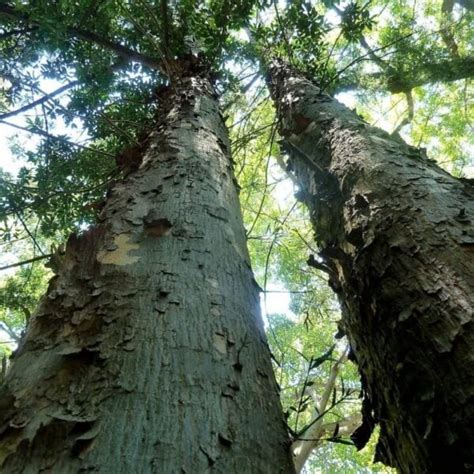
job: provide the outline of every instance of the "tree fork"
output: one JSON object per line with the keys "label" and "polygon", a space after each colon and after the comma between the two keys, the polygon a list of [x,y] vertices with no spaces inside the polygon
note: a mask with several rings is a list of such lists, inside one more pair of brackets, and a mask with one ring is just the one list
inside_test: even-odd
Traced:
{"label": "tree fork", "polygon": [[421,152],[379,129],[369,126],[353,112],[320,91],[317,86],[282,62],[276,60],[269,68],[269,83],[278,113],[281,134],[314,226],[323,262],[334,271],[331,277],[340,300],[343,315],[341,325],[348,337],[362,376],[364,396],[364,422],[353,438],[360,448],[366,443],[376,421],[381,427],[376,459],[397,468],[403,473],[467,473],[473,471],[474,421],[473,311],[474,303],[474,192],[472,181],[456,179],[441,169]]}
{"label": "tree fork", "polygon": [[294,473],[289,443],[259,309],[259,293],[251,271],[230,156],[227,134],[213,89],[205,73],[189,61],[161,99],[160,117],[138,168],[114,186],[99,217],[99,223],[79,236],[71,236],[46,293],[14,358],[0,392],[0,468],[2,472],[21,473],[51,472],[64,474],[88,471],[107,473],[239,472]]}

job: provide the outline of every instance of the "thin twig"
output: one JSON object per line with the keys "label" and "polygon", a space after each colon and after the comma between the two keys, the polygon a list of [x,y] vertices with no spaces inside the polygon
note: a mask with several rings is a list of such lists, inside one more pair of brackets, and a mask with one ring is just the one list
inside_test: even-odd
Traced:
{"label": "thin twig", "polygon": [[39,99],[23,106],[17,109],[0,115],[0,120],[3,120],[19,114],[31,109],[39,105],[41,105],[48,101],[54,97],[66,91],[79,84],[78,79],[67,84],[62,86],[54,91],[50,93],[45,95]]}
{"label": "thin twig", "polygon": [[381,51],[390,47],[414,35],[414,32],[412,32],[391,42],[388,44],[372,50],[364,55],[360,56],[352,61],[347,65],[336,73],[333,77],[329,79],[328,83],[326,86],[334,82],[341,74],[354,65],[363,60],[364,60],[372,54],[376,52]]}
{"label": "thin twig", "polygon": [[2,271],[31,263],[49,258],[50,258],[54,255],[51,253],[39,256],[26,260],[7,265],[0,267],[0,271]]}
{"label": "thin twig", "polygon": [[271,132],[270,140],[270,144],[268,153],[267,162],[265,168],[264,178],[265,180],[265,189],[262,195],[257,213],[250,228],[246,234],[250,236],[258,220],[263,209],[264,203],[267,195],[267,191],[268,173],[272,150],[276,133],[276,128],[274,125]]}
{"label": "thin twig", "polygon": [[38,243],[35,236],[32,234],[22,217],[20,212],[18,210],[14,209],[15,214],[18,218],[24,228],[26,232],[32,240],[34,245],[33,246],[37,248],[42,255],[46,255],[45,254],[41,247]]}
{"label": "thin twig", "polygon": [[35,134],[57,141],[85,150],[89,151],[105,156],[113,158],[116,156],[112,154],[98,149],[85,146],[71,141],[65,138],[53,135],[47,132],[36,127],[32,128],[23,127],[13,123],[2,120],[0,120],[0,124],[8,125],[8,126],[30,133]]}

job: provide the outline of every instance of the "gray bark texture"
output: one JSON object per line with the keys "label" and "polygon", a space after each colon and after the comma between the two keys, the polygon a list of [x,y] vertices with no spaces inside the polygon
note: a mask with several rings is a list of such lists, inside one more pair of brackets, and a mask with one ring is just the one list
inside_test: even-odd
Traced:
{"label": "gray bark texture", "polygon": [[160,119],[148,139],[142,159],[126,177],[112,188],[97,225],[80,235],[70,237],[63,255],[57,255],[57,271],[10,368],[0,396],[0,471],[6,473],[73,473],[84,472],[117,473],[294,473],[286,427],[281,409],[259,308],[259,291],[251,270],[225,126],[210,82],[192,61],[161,97]]}
{"label": "gray bark texture", "polygon": [[364,122],[356,114],[320,91],[316,85],[278,60],[269,68],[269,83],[278,113],[283,142],[290,157],[289,166],[297,176],[301,197],[308,206],[321,254],[310,259],[312,264],[328,272],[330,284],[339,296],[342,309],[341,330],[347,334],[360,371],[363,385],[363,425],[354,433],[353,440],[359,448],[366,443],[376,423],[381,426],[376,459],[395,467],[402,473],[473,473],[474,421],[474,335],[473,331],[474,283],[474,191],[472,182],[454,178],[425,157],[423,152]]}

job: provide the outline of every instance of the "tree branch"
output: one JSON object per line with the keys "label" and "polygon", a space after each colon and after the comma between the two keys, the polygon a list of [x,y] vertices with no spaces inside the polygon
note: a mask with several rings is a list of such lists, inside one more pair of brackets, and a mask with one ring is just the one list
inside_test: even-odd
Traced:
{"label": "tree branch", "polygon": [[[135,51],[127,47],[104,38],[93,32],[88,31],[73,27],[66,27],[66,33],[68,36],[75,37],[82,40],[96,44],[116,53],[119,56],[128,60],[138,62],[153,69],[156,69],[163,73],[167,73],[163,69],[161,60],[155,58]],[[41,25],[34,21],[30,20],[29,15],[16,11],[11,5],[0,5],[0,16],[2,16],[28,23],[36,28],[40,28]]]}
{"label": "tree branch", "polygon": [[430,62],[423,63],[413,68],[409,73],[401,71],[396,75],[388,78],[387,85],[387,89],[392,93],[396,93],[405,92],[412,89],[429,83],[438,82],[451,82],[474,77],[474,57],[461,57],[459,58],[453,58],[434,63]]}
{"label": "tree branch", "polygon": [[[355,59],[336,73],[327,83],[330,84],[340,77],[342,73],[356,64],[367,59],[369,57],[377,52],[384,50],[412,36],[413,36],[413,32],[401,37],[396,39],[388,44],[374,49],[370,49],[370,51]],[[388,54],[393,54],[389,52]]]}
{"label": "tree branch", "polygon": [[33,235],[33,234],[29,229],[26,223],[21,214],[21,211],[14,209],[14,211],[17,217],[21,223],[24,229],[33,242],[33,247],[36,247],[42,255],[46,255],[39,244],[36,239],[36,235]]}
{"label": "tree branch", "polygon": [[390,66],[380,57],[376,55],[370,46],[367,42],[364,36],[362,36],[359,41],[360,43],[374,63],[378,64],[382,69],[385,69]]}
{"label": "tree branch", "polygon": [[26,260],[7,265],[0,267],[0,271],[3,271],[12,268],[25,265],[31,263],[41,260],[49,258],[50,258],[54,255],[52,253],[39,256]]}
{"label": "tree branch", "polygon": [[340,366],[346,357],[346,350],[332,367],[330,373],[329,377],[326,383],[325,388],[318,407],[316,416],[314,418],[314,422],[311,422],[309,426],[292,445],[295,467],[297,472],[301,471],[305,463],[313,450],[318,444],[321,438],[323,422],[324,417],[321,415],[327,412],[327,406],[332,392],[333,392]]}
{"label": "tree branch", "polygon": [[54,140],[59,141],[64,143],[78,148],[96,153],[101,155],[113,158],[116,156],[112,154],[98,149],[75,143],[65,138],[53,135],[45,131],[38,128],[29,128],[25,127],[1,120],[0,119],[0,124],[8,125],[9,126],[29,133],[36,134]]}
{"label": "tree branch", "polygon": [[[336,422],[329,423],[322,425],[320,432],[320,438],[317,440],[307,440],[310,441],[320,441],[327,436],[330,437],[328,440],[334,439],[338,439],[342,437],[349,437],[362,423],[362,416],[360,412],[356,412],[351,415]],[[336,436],[332,436],[334,432],[338,432]]]}
{"label": "tree branch", "polygon": [[[444,82],[452,82],[465,79],[474,78],[474,57],[461,57],[448,59],[434,63],[430,62],[414,65],[410,71],[391,71],[391,73],[381,72],[370,74],[364,77],[383,83],[387,91],[393,94],[400,93],[404,93],[416,87],[420,87],[429,84]],[[335,93],[343,92],[361,87],[361,84],[355,82],[341,85],[341,87],[336,87]],[[364,59],[365,55],[352,62],[352,63],[337,74],[339,75],[351,66]]]}
{"label": "tree branch", "polygon": [[407,115],[394,130],[391,135],[397,135],[404,126],[408,124],[413,120],[414,116],[414,102],[413,97],[412,90],[410,90],[405,93],[407,104]]}
{"label": "tree branch", "polygon": [[287,51],[289,62],[292,63],[294,62],[293,58],[293,54],[292,50],[291,45],[287,36],[286,31],[281,19],[278,8],[277,1],[273,0],[272,4],[274,8],[277,20],[284,40]]}
{"label": "tree branch", "polygon": [[454,5],[454,0],[444,0],[442,4],[441,11],[441,28],[440,33],[443,40],[446,46],[451,53],[455,57],[459,57],[458,47],[451,29],[452,24],[452,13]]}
{"label": "tree branch", "polygon": [[169,51],[170,43],[169,21],[169,17],[167,0],[160,0],[160,6],[162,21],[162,28],[164,51],[166,58],[170,53],[170,49]]}
{"label": "tree branch", "polygon": [[39,105],[43,104],[54,97],[79,84],[78,79],[67,84],[62,86],[54,91],[50,93],[45,95],[39,99],[17,109],[0,115],[0,120],[3,120],[19,114],[31,109]]}
{"label": "tree branch", "polygon": [[0,330],[1,330],[8,334],[15,342],[19,342],[20,340],[20,336],[17,335],[9,326],[5,321],[0,321]]}

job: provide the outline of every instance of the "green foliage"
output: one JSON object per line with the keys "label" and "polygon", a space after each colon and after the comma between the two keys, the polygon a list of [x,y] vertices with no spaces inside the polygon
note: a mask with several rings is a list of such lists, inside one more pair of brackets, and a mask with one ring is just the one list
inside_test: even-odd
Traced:
{"label": "green foliage", "polygon": [[341,32],[345,39],[349,41],[357,41],[361,39],[365,31],[371,29],[374,24],[374,20],[370,15],[367,5],[361,5],[356,2],[350,2],[341,14]]}
{"label": "green foliage", "polygon": [[[77,80],[77,85],[70,90],[67,99],[52,98],[43,103],[32,119],[27,119],[24,127],[45,139],[36,147],[27,151],[16,148],[17,157],[28,163],[14,180],[10,179],[5,188],[6,193],[0,208],[0,219],[4,221],[18,211],[41,219],[40,229],[47,237],[61,231],[66,235],[79,225],[92,222],[96,204],[105,194],[107,186],[116,175],[113,157],[123,150],[141,142],[149,129],[157,110],[155,90],[168,81],[166,75],[174,56],[187,53],[186,42],[189,37],[195,38],[199,47],[217,71],[226,56],[240,47],[229,32],[240,29],[252,10],[255,2],[245,0],[230,2],[222,0],[170,2],[163,11],[163,2],[76,1],[58,1],[53,9],[50,2],[37,1],[8,4],[0,10],[2,27],[7,34],[4,39],[0,34],[0,50],[6,59],[2,64],[0,74],[4,79],[4,111],[30,103],[32,94],[40,93],[45,79],[54,80],[58,85]],[[124,58],[123,48],[163,63],[164,73]],[[220,79],[231,83],[235,78],[231,71],[224,71]],[[80,146],[72,145],[80,139]]]}
{"label": "green foliage", "polygon": [[45,293],[47,280],[51,273],[41,265],[36,264],[31,266],[25,267],[18,271],[12,276],[6,277],[0,284],[0,329],[5,333],[0,338],[4,342],[0,346],[6,349],[17,343],[29,319],[34,312],[40,298]]}
{"label": "green foliage", "polygon": [[[474,114],[474,91],[466,81],[463,86],[454,83],[450,84],[439,84],[431,88],[417,90],[417,100],[425,105],[418,109],[411,126],[408,137],[413,143],[426,148],[430,156],[440,157],[440,164],[453,174],[457,176],[465,176],[466,168],[473,165],[471,152],[474,148],[474,136],[472,132],[472,118]],[[439,134],[440,129],[443,133]]]}
{"label": "green foliage", "polygon": [[395,474],[396,470],[383,465],[380,463],[372,463],[373,455],[378,437],[378,429],[376,429],[366,447],[360,451],[356,452],[352,446],[341,443],[327,443],[321,446],[309,461],[305,472],[309,474],[320,472],[326,474],[370,474],[372,473]]}

